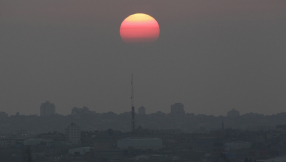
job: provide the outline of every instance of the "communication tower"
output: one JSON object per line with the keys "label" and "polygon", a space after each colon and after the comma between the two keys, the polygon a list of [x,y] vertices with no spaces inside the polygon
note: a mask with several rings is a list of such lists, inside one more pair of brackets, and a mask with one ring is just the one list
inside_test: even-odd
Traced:
{"label": "communication tower", "polygon": [[134,134],[135,128],[135,114],[134,105],[134,101],[133,86],[133,74],[131,74],[131,87],[132,85],[131,92],[131,105],[132,111],[131,112],[132,118],[131,122],[132,126],[132,131]]}

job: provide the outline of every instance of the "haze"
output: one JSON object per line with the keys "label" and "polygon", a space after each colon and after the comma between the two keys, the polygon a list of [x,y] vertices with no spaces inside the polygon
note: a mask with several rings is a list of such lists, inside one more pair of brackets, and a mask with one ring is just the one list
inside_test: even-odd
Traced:
{"label": "haze", "polygon": [[[17,111],[21,114],[39,114],[40,104],[48,100],[56,105],[56,112],[62,114],[70,114],[71,108],[85,106],[94,111],[99,112],[113,111],[117,113],[130,111],[130,95],[131,91],[130,78],[132,72],[134,76],[135,104],[136,109],[141,106],[146,107],[148,113],[160,111],[165,112],[170,112],[170,105],[179,102],[184,103],[186,112],[219,115],[225,115],[227,111],[234,108],[242,113],[253,112],[272,114],[285,111],[286,103],[286,56],[286,1],[280,0],[237,0],[233,1],[225,0],[202,0],[198,1],[182,0],[178,1],[170,0],[150,0],[140,1],[128,0],[114,1],[110,0],[100,1],[83,0],[79,1],[71,0],[51,0],[47,1],[25,0],[1,0],[0,5],[0,110],[14,115]],[[158,40],[154,45],[143,47],[136,47],[125,44],[120,38],[119,29],[121,22],[129,15],[136,13],[147,13],[156,19],[160,25],[161,32]]]}

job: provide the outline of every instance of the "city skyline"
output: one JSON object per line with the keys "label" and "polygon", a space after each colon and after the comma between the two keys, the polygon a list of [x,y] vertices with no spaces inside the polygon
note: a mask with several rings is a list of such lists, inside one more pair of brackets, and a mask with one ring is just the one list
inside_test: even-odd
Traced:
{"label": "city skyline", "polygon": [[[29,114],[22,114],[21,112],[17,112],[14,114],[8,114],[8,113],[4,111],[0,111],[0,113],[6,113],[9,115],[7,116],[22,115],[28,116],[31,115],[43,116],[62,115],[66,116],[69,115],[75,115],[79,114],[92,112],[93,113],[103,114],[108,113],[121,114],[128,113],[132,113],[132,110],[120,112],[106,111],[108,112],[98,112],[85,106],[79,107],[75,107],[71,108],[69,113],[65,114],[61,114],[56,112],[56,107],[53,102],[52,104],[50,101],[46,101],[39,106],[39,113]],[[178,103],[178,102],[170,105],[170,107],[169,111],[165,112],[160,111],[152,112],[148,112],[148,108],[147,110],[144,106],[136,107],[135,108],[135,113],[136,115],[140,115],[144,114],[148,115],[157,113],[172,114],[174,115],[179,113],[180,114],[184,115],[188,114],[195,115],[202,115],[218,117],[223,116],[223,117],[230,116],[228,117],[237,116],[248,114],[252,114],[267,115],[269,114],[263,114],[258,112],[252,112],[242,113],[239,111],[235,109],[231,109],[227,110],[224,114],[216,115],[206,114],[200,113],[186,112],[184,108],[184,104],[182,103]],[[275,115],[282,114],[286,113],[285,111],[284,111],[269,115]],[[42,108],[45,107],[45,110]]]}

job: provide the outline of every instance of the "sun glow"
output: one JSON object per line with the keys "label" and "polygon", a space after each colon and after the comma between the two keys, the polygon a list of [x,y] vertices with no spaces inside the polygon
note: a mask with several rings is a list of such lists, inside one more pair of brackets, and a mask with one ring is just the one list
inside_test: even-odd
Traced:
{"label": "sun glow", "polygon": [[160,33],[160,30],[158,22],[152,17],[149,15],[141,13],[137,13],[129,16],[122,23],[120,29],[120,34],[123,41],[127,43],[151,43],[155,42],[158,38]]}

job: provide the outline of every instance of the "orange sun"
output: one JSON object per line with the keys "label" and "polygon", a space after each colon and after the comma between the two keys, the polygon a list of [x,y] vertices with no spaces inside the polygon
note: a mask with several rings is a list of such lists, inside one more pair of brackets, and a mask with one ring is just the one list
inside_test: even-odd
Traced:
{"label": "orange sun", "polygon": [[158,22],[152,17],[149,15],[142,13],[137,13],[127,17],[122,23],[120,29],[120,33],[121,37],[124,42],[132,44],[151,43],[155,42],[158,38],[160,33],[160,30]]}

